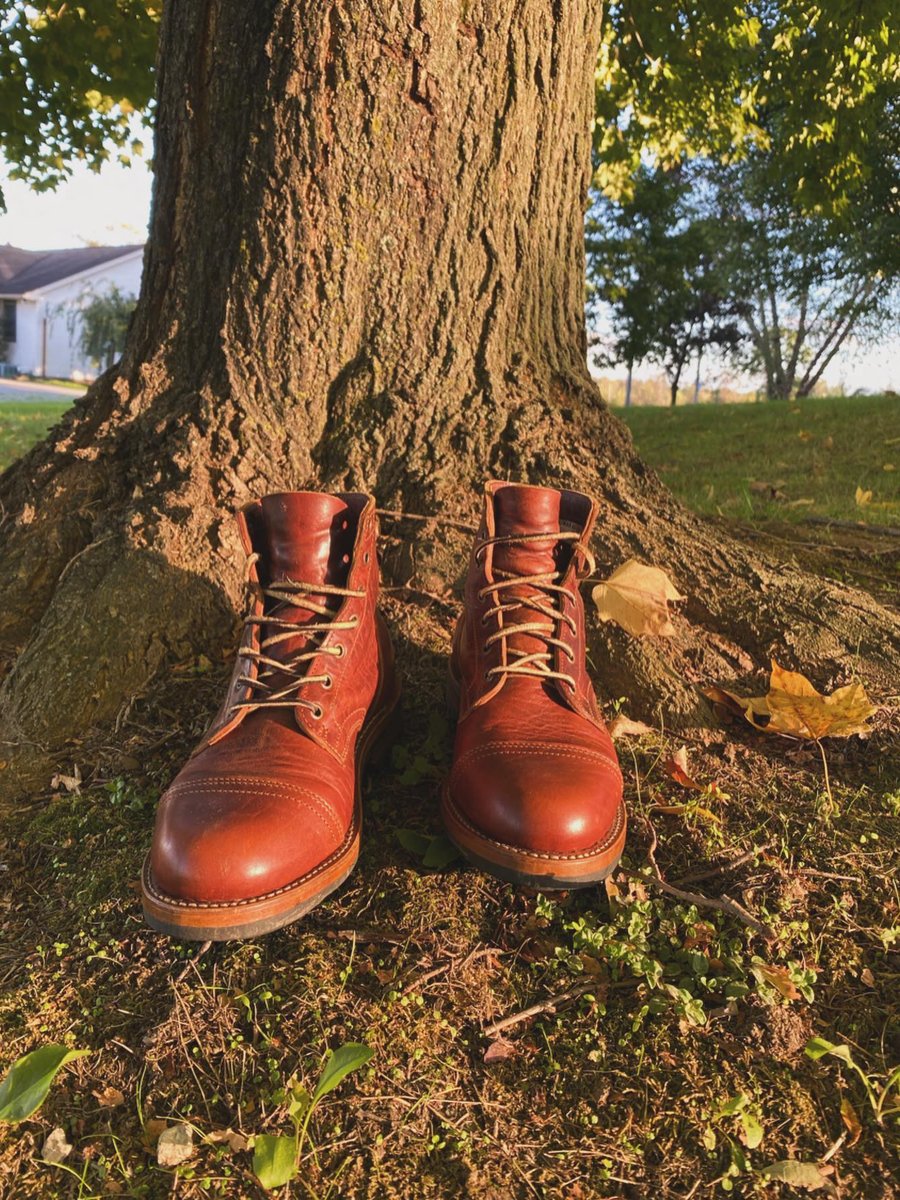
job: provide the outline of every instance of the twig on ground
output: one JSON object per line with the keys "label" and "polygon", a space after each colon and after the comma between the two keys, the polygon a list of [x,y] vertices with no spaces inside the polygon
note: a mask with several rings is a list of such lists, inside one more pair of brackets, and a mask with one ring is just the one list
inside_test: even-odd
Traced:
{"label": "twig on ground", "polygon": [[770,841],[745,853],[734,859],[703,871],[691,873],[682,877],[675,882],[675,886],[682,886],[687,883],[699,882],[728,872],[737,869],[772,847],[775,843]]}
{"label": "twig on ground", "polygon": [[583,983],[548,998],[527,1008],[496,1021],[482,1028],[482,1034],[486,1037],[494,1037],[503,1031],[530,1018],[541,1014],[554,1012],[561,1006],[580,998],[592,990],[597,990],[601,986],[595,979],[588,983]]}
{"label": "twig on ground", "polygon": [[727,912],[768,940],[775,938],[773,932],[754,917],[737,902],[727,897],[714,898],[686,891],[669,883],[663,878],[655,857],[657,838],[656,830],[651,820],[646,815],[643,819],[651,835],[651,843],[647,851],[647,860],[653,873],[649,876],[620,867],[625,874],[638,881],[651,881],[664,892],[687,903],[693,904],[697,907]]}
{"label": "twig on ground", "polygon": [[841,529],[851,530],[855,532],[863,532],[896,537],[900,537],[900,528],[881,525],[875,525],[862,522],[840,520],[818,516],[807,516],[802,519],[804,523]]}
{"label": "twig on ground", "polygon": [[507,952],[497,947],[486,947],[471,951],[464,959],[460,960],[454,958],[430,970],[409,983],[404,988],[401,995],[407,995],[415,991],[428,982],[453,969],[459,964],[460,969],[479,958],[503,954]]}
{"label": "twig on ground", "polygon": [[178,984],[182,982],[190,970],[195,967],[197,962],[208,952],[212,944],[211,940],[207,940],[201,944],[195,955],[187,960],[179,973],[173,980],[173,984]]}
{"label": "twig on ground", "polygon": [[460,603],[451,597],[439,595],[420,587],[405,584],[393,586],[382,587],[381,591],[415,603],[426,604],[435,603],[455,614],[459,611]]}

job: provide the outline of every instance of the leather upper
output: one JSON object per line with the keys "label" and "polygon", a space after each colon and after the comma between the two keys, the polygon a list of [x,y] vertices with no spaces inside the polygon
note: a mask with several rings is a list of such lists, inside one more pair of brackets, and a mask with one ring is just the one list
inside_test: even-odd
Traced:
{"label": "leather upper", "polygon": [[[622,798],[622,780],[612,742],[601,718],[585,661],[584,611],[577,580],[592,562],[588,544],[596,516],[596,504],[582,493],[494,482],[486,485],[482,523],[474,544],[466,582],[464,610],[455,632],[450,672],[460,691],[460,709],[449,789],[454,806],[485,836],[505,845],[553,855],[576,855],[603,841],[615,823]],[[516,674],[516,659],[546,655],[547,678]],[[553,643],[533,631],[500,636],[502,629],[535,623],[549,629]],[[515,601],[528,597],[558,614],[555,620]],[[552,580],[559,591],[545,591],[541,585],[518,582],[537,576]],[[509,607],[497,614],[498,603]]]}
{"label": "leather upper", "polygon": [[[247,624],[224,703],[198,747],[160,801],[149,867],[158,890],[186,901],[216,903],[259,897],[291,884],[328,858],[344,841],[353,822],[356,798],[356,743],[368,711],[395,694],[392,648],[386,627],[376,608],[378,585],[374,500],[355,494],[282,493],[251,504],[237,516],[242,540],[249,559],[249,577],[254,596]],[[284,707],[251,706],[293,677],[263,664],[253,655],[273,633],[281,640],[262,652],[267,659],[287,663],[306,651],[302,674],[322,681],[301,683]],[[286,581],[362,593],[343,597],[313,590],[298,595],[296,603],[274,603],[263,591]],[[329,609],[327,618],[309,611],[305,600]],[[324,634],[314,632],[323,623],[347,625]],[[265,616],[278,616],[279,624],[266,625]]]}

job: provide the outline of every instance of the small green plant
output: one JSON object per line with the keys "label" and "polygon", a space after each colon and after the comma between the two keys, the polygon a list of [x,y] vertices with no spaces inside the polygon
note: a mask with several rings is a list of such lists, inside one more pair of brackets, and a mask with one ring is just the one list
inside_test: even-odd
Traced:
{"label": "small green plant", "polygon": [[33,1051],[18,1059],[13,1065],[5,1079],[0,1084],[0,1121],[14,1123],[25,1120],[38,1110],[44,1100],[57,1073],[68,1063],[89,1054],[88,1050],[74,1050],[62,1045],[51,1044]]}
{"label": "small green plant", "polygon": [[338,1087],[346,1076],[369,1061],[374,1053],[369,1047],[359,1043],[348,1043],[328,1056],[318,1082],[312,1094],[301,1086],[290,1087],[287,1096],[287,1110],[295,1128],[293,1136],[264,1134],[256,1136],[254,1143],[253,1169],[262,1186],[268,1190],[282,1186],[297,1176],[302,1149],[308,1136],[309,1124],[314,1110],[323,1097]]}
{"label": "small green plant", "polygon": [[859,1066],[854,1059],[848,1045],[844,1043],[833,1043],[822,1037],[812,1037],[806,1045],[805,1052],[810,1059],[817,1061],[827,1055],[837,1058],[857,1074],[863,1084],[877,1123],[882,1125],[884,1117],[900,1112],[900,1104],[886,1109],[885,1106],[893,1091],[900,1091],[900,1065],[888,1075],[885,1084],[879,1088],[873,1081],[874,1077],[870,1075]]}
{"label": "small green plant", "polygon": [[438,871],[460,857],[460,853],[456,847],[446,836],[440,835],[431,837],[408,829],[398,829],[394,832],[401,845],[410,853],[421,860],[423,867]]}

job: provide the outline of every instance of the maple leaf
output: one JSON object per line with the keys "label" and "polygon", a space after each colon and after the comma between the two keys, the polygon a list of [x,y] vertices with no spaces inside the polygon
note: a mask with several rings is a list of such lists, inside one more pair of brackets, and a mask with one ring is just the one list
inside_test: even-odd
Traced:
{"label": "maple leaf", "polygon": [[819,693],[802,673],[784,670],[773,659],[769,690],[765,696],[742,697],[718,687],[710,687],[703,693],[710,699],[741,715],[758,730],[819,742],[823,737],[847,737],[857,734],[865,736],[869,731],[868,721],[876,711],[861,683],[853,683],[840,688],[827,696]]}
{"label": "maple leaf", "polygon": [[605,581],[593,587],[592,598],[602,621],[613,621],[633,636],[651,635],[671,637],[675,633],[667,603],[684,599],[662,569],[646,565],[632,559],[621,566]]}

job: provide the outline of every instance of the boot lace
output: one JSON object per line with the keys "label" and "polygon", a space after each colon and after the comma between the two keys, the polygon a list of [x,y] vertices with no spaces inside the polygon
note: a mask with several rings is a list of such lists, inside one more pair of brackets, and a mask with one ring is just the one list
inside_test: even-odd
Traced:
{"label": "boot lace", "polygon": [[[338,599],[363,597],[366,592],[325,584],[283,580],[265,587],[250,582],[249,587],[261,599],[275,602],[270,611],[258,616],[250,615],[245,620],[245,625],[256,625],[273,631],[261,639],[259,650],[245,649],[241,656],[257,663],[257,674],[255,678],[242,674],[237,681],[263,694],[234,704],[231,712],[300,706],[310,711],[312,717],[317,720],[324,714],[321,706],[299,695],[300,689],[306,684],[317,683],[329,689],[333,684],[330,674],[311,675],[307,673],[307,662],[323,654],[342,657],[345,649],[341,643],[325,646],[320,645],[321,637],[329,632],[356,628],[360,618],[354,615],[345,620],[320,620],[308,625],[278,615],[286,607],[304,609],[315,617],[326,618],[335,615],[329,606],[312,599],[312,595]],[[269,652],[280,643],[295,637],[306,638],[306,646],[284,659],[272,658]],[[247,570],[260,559],[257,553],[247,559]]]}
{"label": "boot lace", "polygon": [[[572,675],[553,669],[553,647],[559,648],[573,664],[576,656],[569,646],[556,635],[560,622],[564,622],[574,635],[578,630],[573,617],[562,610],[561,599],[571,592],[560,584],[561,572],[553,570],[527,575],[495,569],[493,582],[480,589],[478,594],[480,601],[492,594],[495,603],[483,613],[482,622],[486,625],[495,620],[499,627],[485,639],[484,652],[498,642],[503,645],[505,662],[486,670],[484,677],[503,681],[512,676],[524,676],[542,679],[557,679],[567,684],[574,691],[577,683]],[[560,532],[495,536],[481,541],[476,548],[475,559],[481,562],[488,546],[523,544],[550,539],[577,542],[582,537],[579,532]],[[509,645],[508,639],[525,633],[543,642],[545,649],[528,651]],[[518,612],[526,618],[514,624],[506,624],[507,616]],[[533,588],[531,595],[509,594],[511,588]],[[588,550],[581,550],[591,570],[594,561]],[[540,620],[529,619],[532,613],[540,616]]]}

